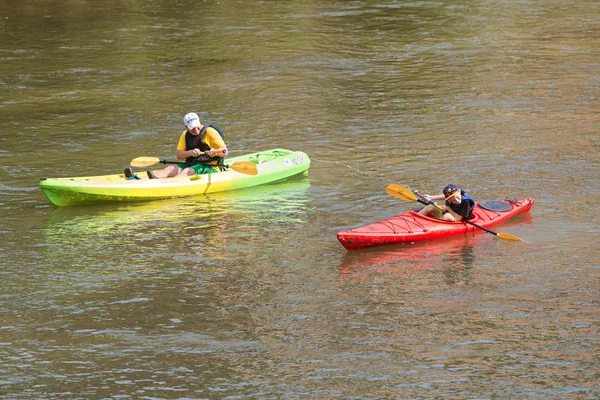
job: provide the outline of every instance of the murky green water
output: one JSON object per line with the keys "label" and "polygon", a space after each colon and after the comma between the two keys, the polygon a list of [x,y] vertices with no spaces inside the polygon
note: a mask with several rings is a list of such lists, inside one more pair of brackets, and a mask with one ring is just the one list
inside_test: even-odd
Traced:
{"label": "murky green water", "polygon": [[[0,277],[0,399],[175,398],[357,398],[479,398],[598,398],[599,254],[597,222],[600,102],[600,6],[596,1],[488,2],[255,1],[37,2],[5,3],[0,10]],[[191,110],[224,129],[229,150],[237,155],[276,147],[303,150],[313,159],[309,175],[243,191],[146,203],[54,208],[38,189],[38,178],[119,173],[133,158],[144,155],[173,157],[183,115]],[[385,186],[393,181],[434,193],[450,181],[462,185],[476,200],[533,197],[537,200],[530,216],[520,216],[496,228],[527,240],[523,243],[506,242],[485,234],[421,244],[347,253],[336,240],[336,232],[386,218],[414,206],[385,194]]]}

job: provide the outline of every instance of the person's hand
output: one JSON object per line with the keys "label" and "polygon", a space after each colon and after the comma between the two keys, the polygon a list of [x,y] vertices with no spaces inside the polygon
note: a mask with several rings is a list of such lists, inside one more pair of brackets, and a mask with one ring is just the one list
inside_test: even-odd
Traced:
{"label": "person's hand", "polygon": [[194,149],[190,150],[192,151],[192,156],[196,156],[196,157],[201,155],[201,151],[198,149]]}
{"label": "person's hand", "polygon": [[212,149],[208,149],[210,150],[205,151],[205,154],[211,157],[215,156],[214,155],[214,151]]}

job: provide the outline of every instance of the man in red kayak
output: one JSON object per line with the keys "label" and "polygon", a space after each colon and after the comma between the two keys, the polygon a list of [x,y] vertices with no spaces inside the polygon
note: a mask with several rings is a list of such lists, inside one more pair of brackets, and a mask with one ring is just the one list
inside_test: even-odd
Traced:
{"label": "man in red kayak", "polygon": [[456,221],[460,221],[464,219],[469,219],[474,208],[475,202],[466,192],[454,184],[448,184],[443,190],[443,195],[425,196],[431,200],[445,200],[445,204],[441,210],[436,206],[431,204],[419,211],[419,214],[433,218],[439,219],[452,222]]}
{"label": "man in red kayak", "polygon": [[[219,165],[220,158],[225,156],[227,152],[226,145],[222,136],[213,126],[202,125],[199,117],[196,113],[190,112],[184,116],[183,120],[186,130],[181,133],[177,147],[176,154],[177,159],[186,160],[179,164],[170,165],[161,170],[154,172],[147,170],[148,179],[154,179],[181,176],[189,176],[197,174],[204,174],[216,172],[215,167]],[[129,179],[138,179],[129,166],[124,173],[125,177]]]}

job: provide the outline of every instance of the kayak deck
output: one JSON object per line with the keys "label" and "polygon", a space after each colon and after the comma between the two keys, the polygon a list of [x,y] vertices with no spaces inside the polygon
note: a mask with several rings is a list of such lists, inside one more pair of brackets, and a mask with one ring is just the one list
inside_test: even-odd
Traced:
{"label": "kayak deck", "polygon": [[[397,244],[405,244],[436,239],[464,234],[483,230],[464,222],[451,222],[434,219],[421,215],[414,211],[406,212],[384,220],[357,228],[339,232],[337,236],[341,244],[348,250],[355,250],[364,248]],[[476,204],[470,221],[487,228],[498,224],[518,214],[528,212],[534,204],[534,199],[530,198],[501,202],[507,204],[506,211],[495,211],[484,208],[478,203]]]}
{"label": "kayak deck", "polygon": [[310,159],[304,152],[281,149],[273,149],[226,159],[226,163],[231,164],[238,161],[252,162],[257,165],[258,174],[254,175],[245,174],[229,169],[224,171],[187,177],[175,178],[127,180],[123,174],[82,177],[58,178],[43,178],[40,182],[40,187],[51,203],[57,206],[66,206],[110,202],[144,201],[211,193],[239,189],[278,181],[307,171],[310,166]]}

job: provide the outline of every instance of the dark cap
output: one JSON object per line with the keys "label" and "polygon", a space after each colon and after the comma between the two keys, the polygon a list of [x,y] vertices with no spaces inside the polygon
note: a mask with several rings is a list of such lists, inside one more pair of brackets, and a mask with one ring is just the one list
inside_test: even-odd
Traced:
{"label": "dark cap", "polygon": [[443,189],[443,193],[445,197],[447,197],[460,190],[457,185],[453,184],[449,184]]}

